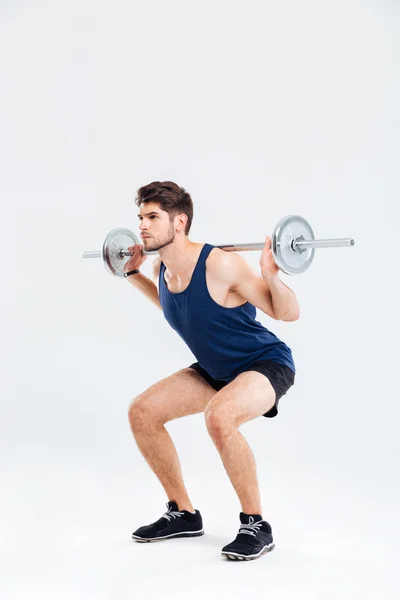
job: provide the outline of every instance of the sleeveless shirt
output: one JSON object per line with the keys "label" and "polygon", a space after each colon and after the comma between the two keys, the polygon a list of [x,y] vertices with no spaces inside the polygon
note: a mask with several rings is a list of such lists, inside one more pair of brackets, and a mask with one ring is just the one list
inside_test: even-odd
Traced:
{"label": "sleeveless shirt", "polygon": [[188,287],[182,292],[173,293],[169,291],[164,276],[166,266],[161,262],[159,276],[159,297],[164,316],[172,328],[177,332],[196,358],[199,364],[203,368],[215,379],[231,381],[244,369],[259,360],[267,360],[288,366],[292,371],[296,372],[291,349],[274,334],[256,320],[256,307],[248,302],[236,307],[227,308],[217,303],[209,293],[206,280],[206,260],[214,246],[206,243],[202,248]]}

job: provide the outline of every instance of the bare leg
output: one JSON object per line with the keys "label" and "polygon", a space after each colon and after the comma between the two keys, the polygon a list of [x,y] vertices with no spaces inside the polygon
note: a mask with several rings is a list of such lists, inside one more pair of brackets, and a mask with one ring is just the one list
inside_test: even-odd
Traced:
{"label": "bare leg", "polygon": [[207,428],[220,455],[226,471],[237,494],[243,511],[247,514],[258,514],[263,516],[255,460],[252,450],[246,440],[238,429],[242,424],[267,412],[275,404],[275,392],[269,380],[262,374],[255,372],[244,372],[214,396],[213,400],[208,404],[205,414]]}
{"label": "bare leg", "polygon": [[195,512],[184,484],[179,458],[176,449],[168,432],[163,425],[156,425],[141,432],[133,431],[136,442],[142,454],[153,471],[159,480],[165,491],[169,500],[173,500],[177,503],[179,510],[186,510]]}
{"label": "bare leg", "polygon": [[165,491],[169,500],[173,500],[177,503],[180,510],[195,511],[184,484],[179,458],[176,449],[170,436],[164,425],[167,421],[184,416],[204,411],[208,403],[215,394],[215,390],[193,369],[188,368],[182,370],[155,384],[133,401],[129,409],[129,423],[137,444],[143,456],[159,480]]}
{"label": "bare leg", "polygon": [[237,494],[241,505],[242,511],[247,514],[258,514],[263,516],[255,460],[253,453],[249,445],[237,428],[233,428],[214,440],[214,442],[219,452],[226,471]]}

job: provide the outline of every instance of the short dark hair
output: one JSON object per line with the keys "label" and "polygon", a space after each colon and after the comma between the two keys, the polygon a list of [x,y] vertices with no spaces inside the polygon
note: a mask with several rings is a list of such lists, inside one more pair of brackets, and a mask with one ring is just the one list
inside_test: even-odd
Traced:
{"label": "short dark hair", "polygon": [[155,202],[160,204],[161,209],[170,214],[170,222],[176,215],[184,213],[188,218],[185,228],[185,235],[189,234],[190,229],[193,217],[193,203],[190,195],[185,189],[170,181],[155,181],[138,189],[135,204],[139,207],[143,203]]}

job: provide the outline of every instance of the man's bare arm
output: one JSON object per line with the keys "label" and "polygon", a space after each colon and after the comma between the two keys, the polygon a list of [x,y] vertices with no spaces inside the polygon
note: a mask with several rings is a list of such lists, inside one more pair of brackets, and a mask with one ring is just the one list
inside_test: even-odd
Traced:
{"label": "man's bare arm", "polygon": [[161,310],[163,310],[160,303],[158,289],[155,281],[158,281],[159,272],[161,260],[157,257],[153,263],[152,268],[152,277],[153,281],[141,273],[134,274],[126,278],[131,284],[141,292],[150,300]]}
{"label": "man's bare arm", "polygon": [[256,274],[248,264],[244,258],[232,252],[222,252],[215,255],[214,262],[211,263],[219,279],[226,282],[230,287],[230,289],[261,310],[266,314],[276,320],[293,321],[299,319],[299,310],[297,301],[294,292],[279,280],[280,277],[272,278],[269,285],[261,276]]}

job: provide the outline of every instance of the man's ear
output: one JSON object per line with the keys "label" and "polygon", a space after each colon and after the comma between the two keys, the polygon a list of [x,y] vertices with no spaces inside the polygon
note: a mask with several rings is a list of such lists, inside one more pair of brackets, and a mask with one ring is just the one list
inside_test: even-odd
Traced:
{"label": "man's ear", "polygon": [[188,219],[188,217],[185,213],[181,213],[183,214],[178,215],[179,223],[181,225],[181,229],[184,231],[185,230]]}

